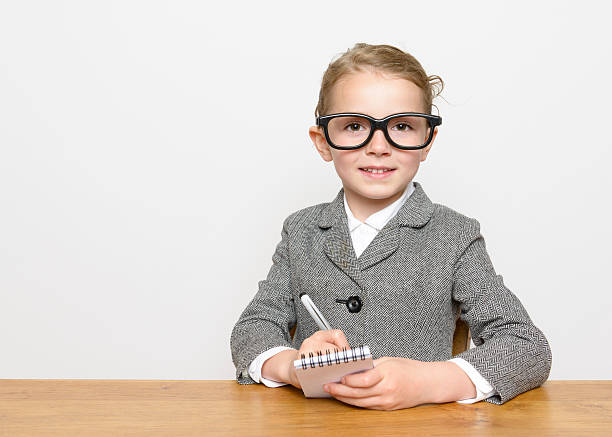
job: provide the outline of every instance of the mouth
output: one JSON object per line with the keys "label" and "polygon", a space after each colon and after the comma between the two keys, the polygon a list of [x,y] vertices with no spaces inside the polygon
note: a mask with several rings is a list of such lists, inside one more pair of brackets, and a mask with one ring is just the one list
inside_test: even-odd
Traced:
{"label": "mouth", "polygon": [[368,177],[379,179],[388,177],[394,173],[397,169],[386,167],[365,167],[363,168],[359,168],[360,173]]}

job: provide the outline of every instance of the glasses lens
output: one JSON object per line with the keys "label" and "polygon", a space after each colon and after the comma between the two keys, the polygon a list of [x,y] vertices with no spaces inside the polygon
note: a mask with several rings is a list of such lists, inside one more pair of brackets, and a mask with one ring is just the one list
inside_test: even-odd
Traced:
{"label": "glasses lens", "polygon": [[429,135],[429,129],[430,129],[428,121],[425,117],[417,116],[398,116],[389,120],[387,127],[388,134],[393,141],[401,146],[408,146],[410,147],[424,145]]}
{"label": "glasses lens", "polygon": [[339,116],[331,119],[328,124],[328,134],[332,143],[338,147],[351,147],[356,146],[364,142],[369,135],[371,129],[370,120],[357,116]]}

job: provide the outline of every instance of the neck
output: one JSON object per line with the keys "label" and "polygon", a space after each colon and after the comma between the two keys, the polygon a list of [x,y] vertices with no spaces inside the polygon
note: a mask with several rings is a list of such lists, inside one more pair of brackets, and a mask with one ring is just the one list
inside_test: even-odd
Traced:
{"label": "neck", "polygon": [[387,198],[379,199],[374,199],[363,196],[357,193],[345,188],[346,199],[349,207],[354,217],[363,223],[371,215],[385,208],[400,198],[403,194],[406,187],[404,189]]}

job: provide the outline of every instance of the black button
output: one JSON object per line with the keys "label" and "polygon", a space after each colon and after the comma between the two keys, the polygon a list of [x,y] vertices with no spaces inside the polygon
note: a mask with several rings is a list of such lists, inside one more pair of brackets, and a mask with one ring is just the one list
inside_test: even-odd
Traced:
{"label": "black button", "polygon": [[336,300],[337,303],[341,303],[346,304],[347,307],[350,313],[356,313],[360,311],[362,307],[362,302],[359,296],[350,296],[347,300],[337,299]]}

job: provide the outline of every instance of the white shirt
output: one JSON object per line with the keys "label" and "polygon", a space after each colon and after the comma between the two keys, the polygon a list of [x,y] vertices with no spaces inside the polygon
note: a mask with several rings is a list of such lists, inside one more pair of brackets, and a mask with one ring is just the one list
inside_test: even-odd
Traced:
{"label": "white shirt", "polygon": [[[359,257],[378,233],[399,210],[414,191],[414,184],[410,181],[401,197],[383,209],[372,214],[363,222],[355,218],[347,203],[346,196],[344,194],[344,203],[348,221],[348,226],[356,256]],[[463,370],[474,384],[476,388],[476,398],[455,401],[461,403],[474,403],[487,398],[498,393],[493,388],[472,365],[462,358],[453,358],[447,361],[453,362]],[[266,379],[261,376],[261,368],[267,359],[280,352],[291,348],[284,346],[279,346],[269,349],[258,356],[250,363],[248,371],[250,376],[255,382],[262,383],[269,387],[279,387],[287,384]]]}

